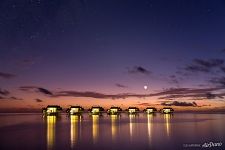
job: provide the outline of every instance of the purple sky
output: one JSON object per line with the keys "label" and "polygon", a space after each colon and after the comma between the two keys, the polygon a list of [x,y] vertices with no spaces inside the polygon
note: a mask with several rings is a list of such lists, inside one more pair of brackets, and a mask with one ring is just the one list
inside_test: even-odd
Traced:
{"label": "purple sky", "polygon": [[[136,105],[142,107],[152,105],[161,107],[169,105],[181,108],[196,109],[194,110],[213,108],[224,109],[225,105],[225,61],[225,44],[225,0],[203,0],[170,0],[131,0],[100,0],[96,1],[90,0],[51,0],[1,0],[0,5],[0,101],[1,108],[37,108],[52,104],[60,104],[65,107],[75,104],[83,105],[87,107],[97,103],[105,106],[118,105],[125,107],[129,105]],[[148,86],[147,91],[142,87]],[[63,97],[58,95],[64,92]],[[197,102],[197,107],[192,103]],[[124,97],[118,97],[121,93]],[[96,97],[99,93],[102,96]],[[151,95],[158,94],[156,97]]]}

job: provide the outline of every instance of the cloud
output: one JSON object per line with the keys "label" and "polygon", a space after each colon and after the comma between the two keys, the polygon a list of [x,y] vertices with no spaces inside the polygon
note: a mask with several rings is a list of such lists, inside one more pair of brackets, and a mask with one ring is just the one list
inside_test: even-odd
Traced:
{"label": "cloud", "polygon": [[2,95],[6,96],[10,94],[10,92],[6,90],[2,89],[0,89],[0,95]]}
{"label": "cloud", "polygon": [[179,77],[175,75],[170,75],[169,78],[169,83],[174,84],[178,86],[179,86],[181,80],[182,82],[183,78],[181,77]]}
{"label": "cloud", "polygon": [[162,97],[157,98],[159,99],[168,99],[185,98],[197,98],[201,99],[203,98],[210,99],[219,98],[223,98],[223,97],[225,93],[222,93],[212,94],[212,92],[216,92],[217,91],[222,90],[225,88],[223,87],[217,87],[213,88],[204,88],[200,89],[188,88],[173,88],[166,90],[163,92],[157,93],[157,94]]}
{"label": "cloud", "polygon": [[0,78],[6,79],[10,79],[15,77],[16,75],[9,73],[0,72]]}
{"label": "cloud", "polygon": [[[218,98],[223,98],[224,95],[225,97],[225,93],[218,93],[218,91],[223,90],[225,89],[224,87],[204,88],[197,88],[199,89],[193,88],[174,88],[166,89],[160,92],[155,93],[143,94],[129,93],[109,94],[102,93],[90,91],[74,91],[70,90],[60,91],[51,92],[51,91],[44,88],[42,88],[34,86],[22,86],[24,87],[20,87],[20,90],[27,92],[34,92],[41,93],[47,96],[56,97],[85,97],[101,99],[124,99],[132,97],[140,98],[153,97],[158,97],[158,99],[167,99],[172,100],[176,98],[197,98],[201,99],[205,98],[209,99]],[[217,94],[212,93],[217,91]]]}
{"label": "cloud", "polygon": [[211,79],[210,78],[209,82],[219,86],[225,87],[225,77],[215,77]]}
{"label": "cloud", "polygon": [[151,74],[151,71],[148,70],[140,66],[135,66],[131,68],[128,68],[128,73],[133,74],[143,74],[147,75]]}
{"label": "cloud", "polygon": [[185,70],[189,72],[195,73],[196,72],[200,72],[209,73],[210,72],[209,68],[201,67],[203,66],[193,65],[187,65],[189,66],[185,67]]}
{"label": "cloud", "polygon": [[39,103],[39,102],[43,102],[43,100],[39,99],[35,99],[35,101]]}
{"label": "cloud", "polygon": [[145,106],[152,106],[152,104],[148,103],[139,103],[136,105]]}
{"label": "cloud", "polygon": [[200,59],[194,59],[191,64],[188,65],[184,68],[186,71],[194,73],[197,72],[209,73],[213,71],[213,69],[222,67],[224,63],[224,60],[222,59],[210,59],[206,60]]}
{"label": "cloud", "polygon": [[20,90],[25,91],[33,91],[44,94],[45,95],[51,96],[54,94],[52,92],[46,89],[41,87],[31,86],[23,86],[19,88]]}
{"label": "cloud", "polygon": [[160,99],[170,99],[170,100],[178,98],[193,98],[191,99],[195,98],[195,99],[197,98],[198,100],[211,99],[219,98],[221,99],[225,98],[222,96],[225,96],[225,93],[216,94],[208,93],[203,93],[201,94],[192,94],[184,95],[186,94],[174,95],[170,95],[162,97],[157,98]]}
{"label": "cloud", "polygon": [[13,100],[22,100],[24,99],[20,98],[12,96],[12,97],[8,98],[10,99]]}
{"label": "cloud", "polygon": [[127,88],[127,86],[117,83],[117,84],[114,85],[118,87],[121,88]]}
{"label": "cloud", "polygon": [[9,97],[1,97],[0,95],[0,100],[24,100],[22,98],[14,97],[15,96]]}
{"label": "cloud", "polygon": [[206,93],[206,98],[209,99],[214,99],[218,96],[215,94],[213,94],[209,92],[210,93]]}
{"label": "cloud", "polygon": [[165,89],[164,91],[157,93],[157,95],[161,95],[174,94],[194,94],[192,93],[197,94],[199,94],[209,92],[224,89],[221,87],[215,87],[213,88],[173,88]]}
{"label": "cloud", "polygon": [[222,93],[212,94],[212,92],[218,91],[225,88],[221,87],[216,87],[214,88],[204,88],[200,89],[190,88],[175,88],[167,89],[163,91],[155,93],[145,94],[136,94],[130,93],[112,94],[107,94],[95,92],[86,91],[88,92],[70,91],[60,91],[55,93],[54,96],[55,97],[67,96],[76,97],[85,97],[109,99],[123,99],[131,97],[143,98],[147,97],[162,96],[157,99],[166,99],[185,98],[203,98],[212,99],[214,94],[214,98],[222,98],[223,95],[224,97],[224,93]]}
{"label": "cloud", "polygon": [[39,92],[43,93],[47,95],[53,95],[53,93],[46,89],[42,88],[36,88],[40,91]]}
{"label": "cloud", "polygon": [[220,68],[223,73],[225,73],[225,67],[224,66]]}
{"label": "cloud", "polygon": [[220,66],[224,64],[224,60],[220,59],[214,59],[204,60],[200,59],[196,59],[194,60],[195,64],[202,66],[211,68],[212,67],[216,67]]}
{"label": "cloud", "polygon": [[0,89],[0,95],[3,95],[1,96],[0,97],[0,99],[5,100],[23,100],[23,99],[15,97],[16,96],[11,96],[10,98],[9,94],[10,96],[10,92],[8,90]]}
{"label": "cloud", "polygon": [[55,93],[54,97],[68,96],[73,97],[85,97],[96,98],[113,99],[122,99],[120,98],[124,99],[130,97],[134,97],[143,98],[151,95],[147,94],[149,95],[145,94],[132,94],[128,93],[116,94],[106,94],[95,92],[85,91],[87,92],[71,91],[61,91],[56,93]]}
{"label": "cloud", "polygon": [[198,106],[196,102],[187,102],[173,101],[168,101],[170,102],[166,101],[168,102],[162,102],[161,105],[166,106],[188,106],[197,107]]}

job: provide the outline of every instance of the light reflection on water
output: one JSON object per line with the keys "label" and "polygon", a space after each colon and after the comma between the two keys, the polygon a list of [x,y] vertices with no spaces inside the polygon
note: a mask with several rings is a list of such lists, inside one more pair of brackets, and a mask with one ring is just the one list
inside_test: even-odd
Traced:
{"label": "light reflection on water", "polygon": [[171,121],[170,123],[172,115],[173,114],[163,114],[165,122],[165,126],[167,137],[170,137],[171,127]]}
{"label": "light reflection on water", "polygon": [[56,116],[46,116],[47,118],[47,148],[48,150],[52,150],[55,142],[55,130]]}
{"label": "light reflection on water", "polygon": [[112,141],[115,141],[117,136],[116,135],[118,131],[118,125],[117,127],[118,120],[120,116],[118,115],[113,115],[109,116],[111,117],[111,129],[112,137]]}
{"label": "light reflection on water", "polygon": [[99,136],[99,117],[101,116],[97,115],[92,115],[92,127],[93,141],[94,144],[97,143]]}
{"label": "light reflection on water", "polygon": [[148,123],[147,121],[148,132],[148,136],[149,142],[148,140],[149,145],[151,145],[152,139],[152,135],[153,121],[152,123],[153,119],[153,115],[155,114],[147,114],[147,119]]}
{"label": "light reflection on water", "polygon": [[78,138],[78,122],[80,121],[80,117],[82,116],[75,115],[71,115],[70,118],[70,137],[71,149],[73,149],[77,142]]}
{"label": "light reflection on water", "polygon": [[133,131],[135,126],[134,121],[136,116],[137,118],[137,115],[135,114],[129,114],[129,120],[130,134],[130,141],[134,140],[133,139]]}
{"label": "light reflection on water", "polygon": [[103,116],[83,114],[83,116],[68,116],[63,114],[59,117],[53,116],[48,116],[44,117],[44,123],[40,114],[26,115],[10,115],[0,116],[0,122],[2,122],[0,129],[1,136],[0,137],[0,150],[21,149],[42,149],[50,150],[71,149],[83,150],[90,149],[94,150],[101,149],[128,149],[132,150],[141,149],[183,149],[182,145],[186,143],[198,143],[202,144],[205,142],[222,142],[225,146],[225,136],[221,133],[225,133],[225,114],[176,114],[172,115],[168,114],[144,114],[140,113],[139,115],[130,115],[126,114],[116,115],[109,115],[103,114]]}

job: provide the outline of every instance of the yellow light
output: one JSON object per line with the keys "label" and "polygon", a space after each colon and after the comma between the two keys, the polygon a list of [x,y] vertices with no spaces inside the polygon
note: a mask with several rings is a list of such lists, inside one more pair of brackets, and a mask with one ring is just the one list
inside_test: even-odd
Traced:
{"label": "yellow light", "polygon": [[52,150],[54,145],[55,137],[55,130],[56,116],[47,116],[47,148],[48,150]]}
{"label": "yellow light", "polygon": [[171,127],[170,123],[171,115],[169,114],[164,114],[165,123],[167,136],[169,137],[170,135],[170,129],[171,131],[170,125]]}
{"label": "yellow light", "polygon": [[118,112],[118,109],[114,108],[109,110],[113,113],[114,113]]}
{"label": "yellow light", "polygon": [[153,126],[152,122],[153,116],[152,114],[148,114],[147,116],[148,124],[148,132],[149,144],[151,144],[152,138],[152,124]]}
{"label": "yellow light", "polygon": [[153,111],[153,109],[147,109],[147,113],[152,113]]}
{"label": "yellow light", "polygon": [[116,120],[118,119],[118,115],[111,115],[111,122],[112,124],[111,125],[112,129],[111,127],[112,135],[112,140],[115,140],[116,132],[117,131]]}
{"label": "yellow light", "polygon": [[99,116],[97,115],[92,115],[93,122],[92,127],[93,141],[93,143],[96,143],[98,139],[99,133]]}
{"label": "yellow light", "polygon": [[71,123],[70,136],[71,140],[70,138],[71,144],[71,145],[72,150],[74,146],[77,142],[78,136],[78,124],[79,116],[75,115],[71,115],[70,118]]}
{"label": "yellow light", "polygon": [[129,117],[130,123],[129,121],[130,131],[130,137],[132,141],[133,131],[133,118],[135,118],[135,115],[134,114],[130,114]]}
{"label": "yellow light", "polygon": [[172,111],[169,109],[164,109],[164,113],[170,113]]}
{"label": "yellow light", "polygon": [[132,113],[136,112],[136,109],[129,109],[129,113]]}
{"label": "yellow light", "polygon": [[92,113],[99,113],[100,112],[99,108],[93,108],[92,111]]}
{"label": "yellow light", "polygon": [[47,112],[49,113],[53,113],[57,112],[57,109],[53,107],[49,107],[48,109],[47,107]]}
{"label": "yellow light", "polygon": [[70,113],[78,113],[79,112],[79,108],[71,108],[70,111]]}

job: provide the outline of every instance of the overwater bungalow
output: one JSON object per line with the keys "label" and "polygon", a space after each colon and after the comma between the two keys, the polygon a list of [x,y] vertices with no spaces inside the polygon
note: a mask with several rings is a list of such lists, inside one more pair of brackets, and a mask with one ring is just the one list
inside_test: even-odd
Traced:
{"label": "overwater bungalow", "polygon": [[95,115],[100,115],[104,110],[104,108],[99,106],[93,106],[93,107],[89,109],[90,114]]}
{"label": "overwater bungalow", "polygon": [[121,113],[122,109],[119,107],[112,107],[106,112],[110,115],[117,115]]}
{"label": "overwater bungalow", "polygon": [[148,113],[146,114],[151,114],[157,112],[157,109],[154,107],[147,107],[145,110],[144,108],[144,112]]}
{"label": "overwater bungalow", "polygon": [[79,106],[71,106],[71,107],[67,109],[67,113],[70,115],[81,115],[83,113],[84,109],[83,107]]}
{"label": "overwater bungalow", "polygon": [[62,109],[60,106],[56,105],[48,105],[47,107],[42,109],[42,113],[45,115],[58,115]]}
{"label": "overwater bungalow", "polygon": [[170,107],[164,107],[164,108],[160,110],[160,112],[165,114],[169,114],[174,112],[174,109]]}
{"label": "overwater bungalow", "polygon": [[135,107],[129,107],[127,110],[129,114],[135,114],[139,112],[139,108]]}

